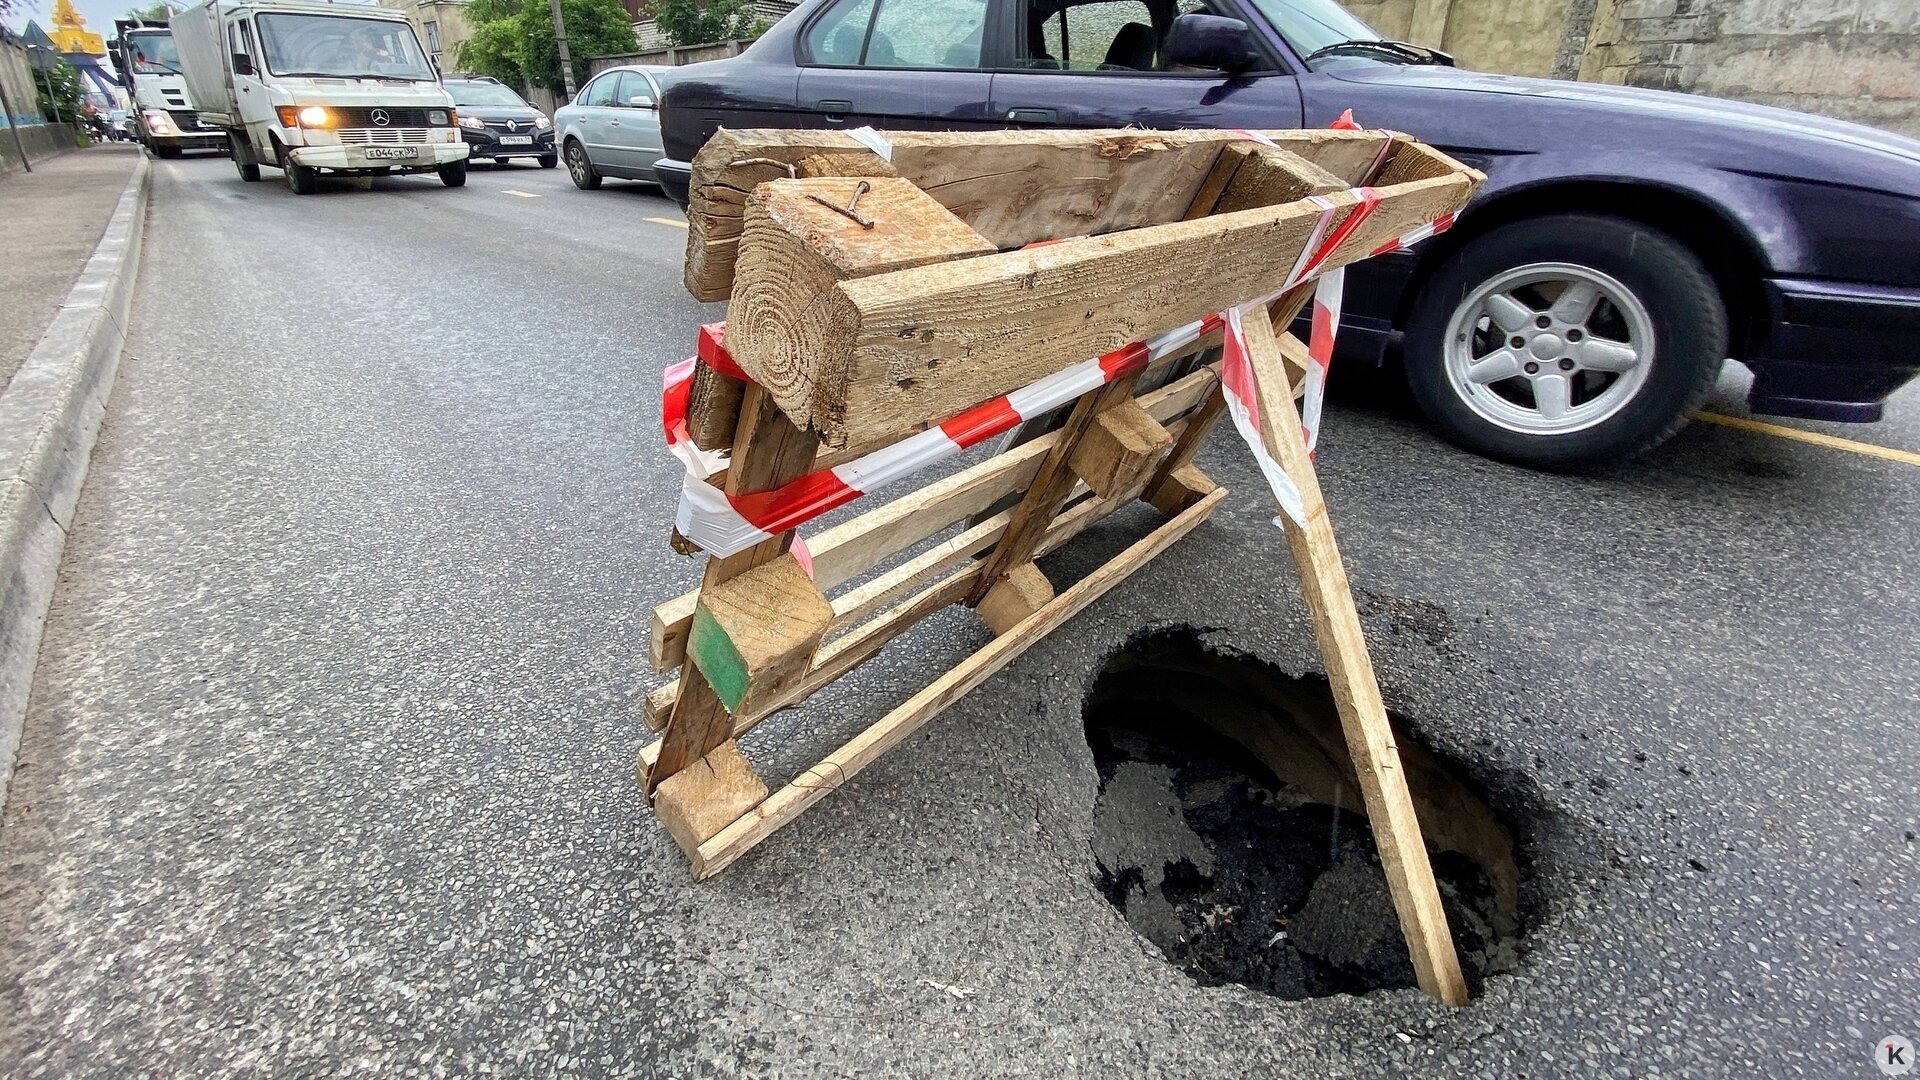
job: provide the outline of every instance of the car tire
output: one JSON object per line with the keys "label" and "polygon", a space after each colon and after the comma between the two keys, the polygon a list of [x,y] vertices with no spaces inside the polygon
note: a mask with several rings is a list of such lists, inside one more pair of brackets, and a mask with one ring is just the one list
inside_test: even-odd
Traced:
{"label": "car tire", "polygon": [[282,166],[289,189],[296,195],[309,195],[315,193],[318,187],[318,174],[315,168],[300,165],[288,158],[283,160]]}
{"label": "car tire", "polygon": [[558,166],[558,154],[545,154],[539,156],[537,160],[539,165],[542,169],[552,169]]}
{"label": "car tire", "polygon": [[442,182],[446,187],[455,188],[464,186],[467,180],[468,162],[464,161],[458,161],[438,166],[436,170]]}
{"label": "car tire", "polygon": [[584,148],[578,140],[570,139],[566,142],[564,153],[569,173],[574,185],[583,190],[596,190],[601,187],[602,178],[585,153]]}
{"label": "car tire", "polygon": [[250,142],[244,133],[229,132],[229,153],[243,182],[258,182],[261,178],[260,166],[254,155]]}
{"label": "car tire", "polygon": [[1728,315],[1717,285],[1698,257],[1672,236],[1639,222],[1601,215],[1562,214],[1515,221],[1473,239],[1443,263],[1421,289],[1406,329],[1405,374],[1413,397],[1440,434],[1461,446],[1509,462],[1553,471],[1586,472],[1645,452],[1679,431],[1710,391],[1728,351]]}

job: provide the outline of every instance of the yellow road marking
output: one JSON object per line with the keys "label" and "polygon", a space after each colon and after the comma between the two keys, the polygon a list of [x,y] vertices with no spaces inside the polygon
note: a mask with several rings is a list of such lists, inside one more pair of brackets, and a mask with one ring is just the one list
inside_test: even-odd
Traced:
{"label": "yellow road marking", "polygon": [[513,189],[502,189],[503,193],[514,196],[526,198],[540,198],[538,194],[521,191]]}
{"label": "yellow road marking", "polygon": [[1920,454],[1751,419],[1702,411],[1695,414],[1696,419],[1723,426],[1899,462],[1920,467]]}
{"label": "yellow road marking", "polygon": [[653,223],[678,227],[683,229],[689,227],[686,221],[678,219],[673,219],[661,217],[646,217],[643,220]]}

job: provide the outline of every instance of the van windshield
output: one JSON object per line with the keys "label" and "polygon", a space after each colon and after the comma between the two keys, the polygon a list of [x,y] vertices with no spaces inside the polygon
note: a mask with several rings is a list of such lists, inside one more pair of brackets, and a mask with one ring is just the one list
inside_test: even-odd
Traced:
{"label": "van windshield", "polygon": [[127,38],[133,70],[137,74],[178,74],[180,65],[177,48],[169,31],[132,33]]}
{"label": "van windshield", "polygon": [[413,35],[410,24],[396,20],[275,12],[262,14],[256,18],[268,70],[277,75],[295,75],[384,78],[428,81],[437,78]]}

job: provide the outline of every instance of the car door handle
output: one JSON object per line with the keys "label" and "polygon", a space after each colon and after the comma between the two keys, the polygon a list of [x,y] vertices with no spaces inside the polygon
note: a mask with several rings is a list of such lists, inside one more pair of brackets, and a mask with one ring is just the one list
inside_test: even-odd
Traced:
{"label": "car door handle", "polygon": [[833,123],[843,123],[851,111],[852,103],[846,100],[819,100],[816,106],[816,110],[824,114],[827,121]]}
{"label": "car door handle", "polygon": [[1035,123],[1053,123],[1058,121],[1058,115],[1057,110],[1049,108],[1031,108],[1023,107],[1010,109],[1007,114],[1007,119],[1014,122]]}

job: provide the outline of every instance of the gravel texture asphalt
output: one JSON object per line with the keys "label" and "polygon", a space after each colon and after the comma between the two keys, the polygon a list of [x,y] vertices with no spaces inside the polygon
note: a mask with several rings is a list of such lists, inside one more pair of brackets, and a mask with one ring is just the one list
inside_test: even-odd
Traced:
{"label": "gravel texture asphalt", "polygon": [[[1217,437],[1201,463],[1235,491],[1214,519],[716,881],[698,887],[632,784],[649,608],[697,576],[665,543],[675,472],[657,437],[658,373],[718,311],[686,299],[672,205],[641,185],[575,192],[560,171],[476,169],[465,190],[411,178],[299,197],[206,158],[158,163],[133,334],[64,561],[0,844],[0,1074],[478,1074],[1639,1077],[1865,1077],[1875,1039],[1920,1036],[1920,809],[1910,764],[1920,755],[1920,553],[1911,541],[1920,467],[1698,424],[1635,466],[1587,480],[1533,474],[1459,453],[1428,435],[1395,396],[1354,372],[1332,410],[1319,457],[1389,705],[1481,786],[1521,837],[1532,951],[1461,1012],[1406,991],[1283,1003],[1237,988],[1197,988],[1144,944],[1096,891],[1088,836],[1096,783],[1079,705],[1102,659],[1145,626],[1181,624],[1294,672],[1319,668],[1285,551],[1242,449]],[[771,777],[786,776],[987,639],[966,611],[936,619],[807,707],[766,724],[749,747]],[[1124,512],[1048,563],[1057,581],[1073,577],[1150,526],[1145,508]],[[1834,433],[1913,449],[1920,395],[1904,394],[1889,425]],[[1737,411],[1737,375],[1716,407]]]}

